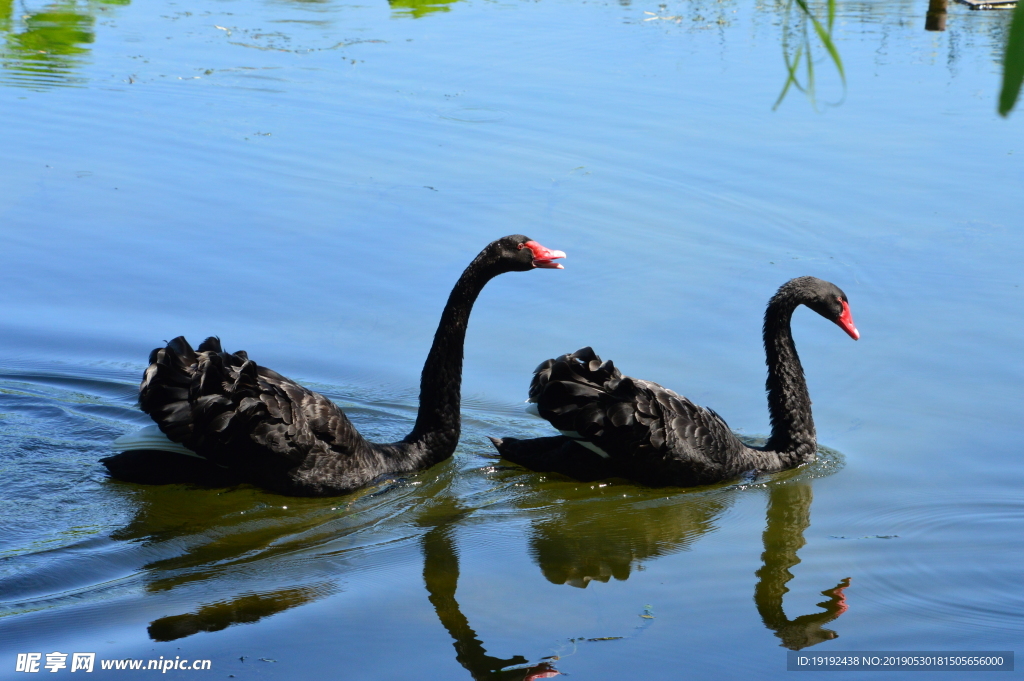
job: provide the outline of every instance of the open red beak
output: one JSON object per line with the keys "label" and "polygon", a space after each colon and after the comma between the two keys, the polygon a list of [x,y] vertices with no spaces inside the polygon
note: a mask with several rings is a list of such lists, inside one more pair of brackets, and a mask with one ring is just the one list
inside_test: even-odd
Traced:
{"label": "open red beak", "polygon": [[566,254],[562,251],[550,250],[534,241],[528,241],[523,245],[532,251],[533,255],[533,267],[540,268],[564,269],[562,265],[553,261],[561,258],[565,258]]}
{"label": "open red beak", "polygon": [[851,312],[848,303],[845,301],[840,301],[843,307],[843,311],[836,323],[849,335],[849,336],[855,340],[859,340],[860,334],[853,321]]}

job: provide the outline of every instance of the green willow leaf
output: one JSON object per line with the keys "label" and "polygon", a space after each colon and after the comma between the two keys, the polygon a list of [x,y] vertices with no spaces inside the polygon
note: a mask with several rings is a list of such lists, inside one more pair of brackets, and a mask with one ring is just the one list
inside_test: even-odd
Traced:
{"label": "green willow leaf", "polygon": [[784,52],[784,58],[786,62],[786,66],[788,73],[788,77],[780,94],[772,109],[777,109],[784,99],[790,87],[794,85],[801,90],[803,89],[797,80],[796,73],[802,54],[802,47],[796,49],[797,50],[791,62],[788,54]]}
{"label": "green willow leaf", "polygon": [[[845,69],[832,35],[836,13],[836,0],[827,0],[825,23],[820,20],[812,8],[809,0],[787,0],[782,31],[782,48],[787,77],[781,92],[773,107],[778,108],[792,86],[807,94],[813,103],[815,102],[815,71],[811,27],[814,35],[828,54],[840,77],[844,92],[846,88]],[[801,83],[799,75],[802,65],[805,71],[805,83]],[[797,40],[796,48],[792,49],[790,41],[791,36]]]}
{"label": "green willow leaf", "polygon": [[1003,62],[1003,79],[999,102],[998,111],[1001,116],[1007,116],[1014,106],[1018,97],[1024,77],[1024,2],[1018,2],[1013,15]]}

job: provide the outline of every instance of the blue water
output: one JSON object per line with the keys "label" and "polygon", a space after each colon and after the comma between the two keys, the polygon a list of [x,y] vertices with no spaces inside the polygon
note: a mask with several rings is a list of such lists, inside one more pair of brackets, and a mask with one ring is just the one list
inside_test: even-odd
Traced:
{"label": "blue water", "polygon": [[[521,679],[541,662],[582,679],[785,678],[787,644],[803,635],[806,650],[1015,650],[1022,633],[1024,334],[1021,113],[1002,120],[995,112],[1008,14],[950,6],[947,32],[925,32],[921,3],[839,3],[835,32],[847,82],[821,57],[814,101],[795,89],[773,110],[784,81],[779,7],[731,2],[404,2],[348,5],[338,2],[46,3],[0,1],[0,677],[14,676],[18,653],[95,652],[98,659],[209,658],[212,671],[168,671],[180,678],[466,678]],[[474,311],[466,346],[462,441],[454,459],[416,476],[337,499],[293,500],[246,487],[228,490],[135,486],[108,480],[99,462],[116,436],[148,423],[133,403],[149,350],[180,334],[196,342],[208,335],[335,399],[371,439],[398,439],[412,427],[420,368],[448,291],[464,266],[489,240],[518,232],[567,253],[566,270],[504,275],[487,286]],[[486,435],[550,435],[550,427],[521,413],[531,371],[541,360],[588,345],[632,376],[654,380],[715,409],[746,437],[768,433],[760,327],[765,302],[782,282],[805,274],[831,280],[847,292],[862,339],[856,343],[809,311],[797,312],[793,330],[809,381],[822,456],[812,467],[774,479],[701,490],[649,490],[623,483],[577,483],[523,471],[493,458]],[[847,578],[844,612],[818,607]],[[876,678],[950,678],[942,673],[878,672]],[[98,669],[98,679],[146,674]]]}

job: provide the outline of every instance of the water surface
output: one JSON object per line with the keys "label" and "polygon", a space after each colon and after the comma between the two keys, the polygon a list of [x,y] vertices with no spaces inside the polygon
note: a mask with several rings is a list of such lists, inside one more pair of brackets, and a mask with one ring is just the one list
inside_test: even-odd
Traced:
{"label": "water surface", "polygon": [[[582,678],[783,677],[787,650],[1014,650],[1024,628],[1020,575],[1024,513],[1020,459],[1024,331],[1020,236],[1021,121],[994,114],[1007,14],[949,6],[947,32],[924,32],[924,5],[874,2],[840,3],[835,36],[846,67],[846,88],[822,60],[815,103],[795,91],[773,112],[784,79],[778,7],[730,2],[401,2],[358,5],[333,2],[4,3],[0,0],[0,639],[0,670],[13,675],[18,652],[96,652],[100,659],[210,658],[213,672],[167,672],[179,676],[521,679],[554,671]],[[567,253],[566,270],[511,274],[492,281],[479,299],[467,336],[462,441],[455,458],[421,474],[336,499],[289,499],[246,487],[224,490],[135,486],[108,480],[99,462],[111,440],[148,422],[133,404],[149,350],[180,333],[197,342],[209,334],[336,400],[371,439],[399,439],[413,424],[420,368],[447,292],[464,266],[489,240],[520,232]],[[847,292],[863,340],[856,343],[807,310],[796,313],[794,331],[813,397],[822,457],[814,466],[775,478],[694,490],[650,490],[620,482],[583,484],[524,471],[494,459],[486,435],[540,436],[551,431],[520,411],[532,369],[542,360],[589,344],[629,375],[655,380],[717,410],[745,437],[768,431],[760,327],[764,304],[781,282],[803,274],[831,280]]]}

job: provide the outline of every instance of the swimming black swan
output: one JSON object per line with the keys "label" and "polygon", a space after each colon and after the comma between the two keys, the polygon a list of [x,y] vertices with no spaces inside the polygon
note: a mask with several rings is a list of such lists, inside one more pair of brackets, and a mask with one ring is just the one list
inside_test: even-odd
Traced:
{"label": "swimming black swan", "polygon": [[750,472],[765,473],[792,468],[813,460],[817,446],[809,395],[789,326],[793,312],[801,303],[838,325],[855,340],[859,338],[845,293],[833,284],[813,277],[800,277],[785,283],[768,303],[763,330],[768,375],[766,384],[772,432],[764,448],[752,448],[743,444],[719,415],[655,383],[623,376],[610,361],[604,362],[588,347],[543,363],[537,368],[528,393],[539,413],[564,435],[526,440],[490,438],[501,455],[510,461],[539,472],[555,472],[586,481],[619,476],[650,486],[696,486],[726,481]]}
{"label": "swimming black swan", "polygon": [[182,336],[153,351],[140,386],[139,404],[143,411],[151,415],[161,431],[174,443],[152,444],[152,438],[127,436],[121,453],[102,460],[114,478],[140,483],[199,482],[210,484],[249,482],[277,492],[297,496],[323,496],[344,494],[365,485],[384,474],[403,473],[424,469],[452,456],[460,436],[460,394],[464,340],[472,305],[487,282],[501,273],[539,268],[563,269],[555,260],[565,256],[521,235],[511,235],[490,243],[468,266],[450,293],[422,372],[418,414],[412,432],[398,443],[373,444],[362,437],[335,403],[248,359],[246,352],[225,353],[216,338],[209,338],[194,351]]}

